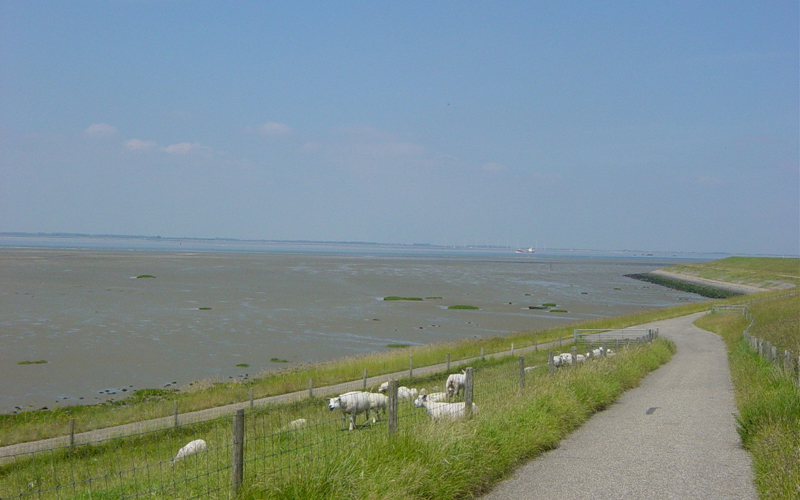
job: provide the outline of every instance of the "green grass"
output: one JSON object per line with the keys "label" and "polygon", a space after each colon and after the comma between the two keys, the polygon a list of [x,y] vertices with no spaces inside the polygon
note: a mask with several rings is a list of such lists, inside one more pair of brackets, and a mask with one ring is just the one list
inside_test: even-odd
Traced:
{"label": "green grass", "polygon": [[664,270],[698,277],[734,283],[739,283],[769,289],[790,288],[800,286],[800,258],[776,258],[730,257],[728,258],[705,263],[682,265],[669,267]]}
{"label": "green grass", "polygon": [[470,305],[452,305],[448,307],[448,309],[453,310],[476,310],[480,309],[476,306]]}
{"label": "green grass", "polygon": [[248,363],[239,363],[234,366],[239,367],[246,368],[250,366]]}
{"label": "green grass", "polygon": [[[661,339],[652,345],[624,350],[617,356],[560,371],[551,378],[544,369],[529,375],[524,391],[518,389],[518,361],[514,357],[475,363],[475,400],[480,412],[470,420],[447,425],[432,423],[425,413],[407,402],[401,404],[398,433],[389,436],[384,424],[363,425],[355,432],[341,431],[341,419],[326,408],[325,400],[313,399],[296,404],[246,412],[244,499],[297,498],[349,499],[354,498],[464,498],[481,494],[520,463],[550,449],[593,414],[610,405],[623,391],[636,386],[648,372],[670,359],[675,346]],[[135,496],[158,498],[228,498],[230,479],[230,417],[116,440],[105,443],[50,452],[38,459],[24,458],[0,467],[0,497],[11,497],[21,490],[30,492],[36,498],[119,498]],[[169,461],[183,444],[200,436],[208,442],[209,452],[170,465]],[[278,431],[300,415],[312,424],[298,432]],[[426,380],[414,379],[414,387],[429,387],[443,382],[440,375]],[[543,363],[546,352],[530,355],[530,363]]]}
{"label": "green grass", "polygon": [[[755,482],[760,498],[793,500],[800,497],[800,396],[796,376],[788,377],[779,366],[768,363],[755,353],[743,339],[742,333],[749,323],[743,316],[736,314],[715,314],[706,316],[697,321],[698,326],[720,334],[725,341],[729,352],[729,362],[738,408],[737,423],[742,442],[753,458]],[[756,318],[749,334],[772,342],[784,349],[800,344],[800,295],[761,301],[751,304],[748,311]]]}
{"label": "green grass", "polygon": [[392,344],[387,344],[386,347],[389,348],[393,349],[404,348],[410,347],[410,344],[394,343]]}

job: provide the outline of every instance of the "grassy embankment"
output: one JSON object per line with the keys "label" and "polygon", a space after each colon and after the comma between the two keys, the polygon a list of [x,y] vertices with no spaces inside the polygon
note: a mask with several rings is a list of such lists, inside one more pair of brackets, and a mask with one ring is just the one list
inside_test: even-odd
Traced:
{"label": "grassy embankment", "polygon": [[[786,376],[781,367],[769,363],[754,352],[743,339],[742,333],[750,321],[737,314],[717,314],[703,317],[697,322],[698,326],[721,335],[728,346],[730,367],[739,412],[737,419],[743,444],[752,456],[756,483],[760,498],[779,499],[800,499],[800,394],[796,376]],[[755,319],[750,334],[796,353],[800,352],[800,295],[756,302],[747,307]]]}
{"label": "grassy embankment", "polygon": [[671,266],[663,270],[708,279],[738,284],[748,285],[770,290],[786,289],[800,286],[800,259],[792,258],[729,257],[724,259],[700,264],[694,264]]}
{"label": "grassy embankment", "polygon": [[[434,424],[423,411],[406,402],[402,406],[398,433],[390,435],[384,425],[362,425],[357,432],[342,432],[340,421],[320,399],[309,400],[300,405],[252,412],[247,416],[246,445],[246,474],[242,498],[316,498],[335,499],[358,498],[466,498],[482,492],[520,463],[553,447],[570,432],[670,358],[675,346],[663,339],[650,345],[622,349],[616,356],[558,370],[552,378],[545,367],[531,374],[522,392],[517,385],[518,363],[514,357],[475,363],[475,392],[480,410],[471,420],[450,424]],[[230,481],[230,417],[67,450],[63,449],[37,457],[22,457],[14,463],[0,467],[0,498],[21,493],[39,498],[129,498],[136,495],[157,498],[228,498]],[[173,464],[168,462],[180,445],[201,436],[210,443],[207,453]],[[275,432],[282,424],[301,416],[314,423],[301,431],[290,433]],[[441,374],[432,379],[413,381],[424,386],[441,381]],[[530,359],[541,365],[547,356],[542,350]]]}

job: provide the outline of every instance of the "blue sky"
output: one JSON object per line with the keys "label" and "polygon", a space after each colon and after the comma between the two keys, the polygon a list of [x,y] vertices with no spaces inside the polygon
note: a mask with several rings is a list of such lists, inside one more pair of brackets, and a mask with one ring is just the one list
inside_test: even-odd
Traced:
{"label": "blue sky", "polygon": [[105,233],[192,237],[523,246],[796,255],[800,250],[800,105],[798,2],[396,2],[0,1],[0,231]]}

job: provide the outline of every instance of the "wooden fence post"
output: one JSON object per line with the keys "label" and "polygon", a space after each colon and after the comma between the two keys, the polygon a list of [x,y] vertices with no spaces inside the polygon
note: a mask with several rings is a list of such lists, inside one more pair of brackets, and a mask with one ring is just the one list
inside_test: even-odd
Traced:
{"label": "wooden fence post", "polygon": [[177,428],[178,426],[178,413],[179,415],[178,409],[178,405],[176,400],[174,400],[174,427]]}
{"label": "wooden fence post", "polygon": [[480,357],[483,362],[484,359],[484,349],[485,348],[481,347],[480,352]]}
{"label": "wooden fence post", "polygon": [[510,354],[512,357],[514,354],[514,343],[511,343]]}
{"label": "wooden fence post", "polygon": [[525,374],[524,357],[520,356],[519,359],[519,392],[522,393],[524,389],[525,385]]}
{"label": "wooden fence post", "polygon": [[69,446],[72,447],[74,446],[74,426],[75,422],[74,418],[70,418],[69,421]]}
{"label": "wooden fence post", "polygon": [[534,339],[534,351],[538,352],[538,339]]}
{"label": "wooden fence post", "polygon": [[413,356],[411,355],[409,355],[409,379],[413,379]]}
{"label": "wooden fence post", "polygon": [[553,351],[549,351],[548,358],[549,375],[553,376],[554,372],[554,355]]}
{"label": "wooden fence post", "polygon": [[313,399],[313,385],[312,378],[309,378],[308,381],[308,392],[310,400],[312,397]]}
{"label": "wooden fence post", "polygon": [[449,372],[450,370],[450,353],[447,353],[446,356],[446,371]]}
{"label": "wooden fence post", "polygon": [[465,403],[465,418],[469,419],[472,415],[472,411],[473,389],[474,385],[473,380],[473,367],[468,367],[465,371],[465,387],[464,391]]}
{"label": "wooden fence post", "polygon": [[571,350],[572,360],[572,365],[577,366],[578,363],[577,358],[577,348],[576,346],[572,346]]}
{"label": "wooden fence post", "polygon": [[398,381],[393,379],[389,381],[388,396],[388,406],[387,410],[388,428],[390,434],[394,434],[397,429],[397,418],[398,396]]}
{"label": "wooden fence post", "polygon": [[363,371],[363,389],[361,390],[366,391],[367,389],[367,370],[366,367]]}
{"label": "wooden fence post", "polygon": [[232,496],[235,498],[239,493],[243,480],[244,444],[244,409],[237,409],[233,418],[233,424],[232,435],[233,439],[232,460],[232,471],[231,482]]}
{"label": "wooden fence post", "polygon": [[254,395],[253,388],[250,388],[249,391],[250,404],[250,408],[253,409],[254,407]]}

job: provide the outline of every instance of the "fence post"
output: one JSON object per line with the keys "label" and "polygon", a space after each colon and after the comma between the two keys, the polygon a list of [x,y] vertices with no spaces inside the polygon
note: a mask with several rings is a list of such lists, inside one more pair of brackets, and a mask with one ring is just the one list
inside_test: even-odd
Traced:
{"label": "fence post", "polygon": [[519,359],[519,389],[520,393],[523,392],[525,385],[525,374],[524,357],[520,356]]}
{"label": "fence post", "polygon": [[309,378],[308,381],[308,390],[309,398],[313,398],[313,385],[312,378]]}
{"label": "fence post", "polygon": [[573,331],[573,341],[576,345],[578,341],[578,331],[579,330],[575,329]]}
{"label": "fence post", "polygon": [[446,371],[449,372],[450,370],[450,353],[447,353],[446,356]]}
{"label": "fence post", "polygon": [[538,339],[534,339],[534,351],[538,352]]}
{"label": "fence post", "polygon": [[473,367],[467,367],[465,373],[465,388],[464,392],[465,402],[465,418],[471,418],[472,412],[473,388],[474,387],[473,380]]}
{"label": "fence post", "polygon": [[485,348],[481,347],[480,351],[480,355],[482,362],[484,359],[484,349]]}
{"label": "fence post", "polygon": [[554,355],[553,351],[549,351],[548,357],[548,361],[549,375],[553,376],[554,370]]}
{"label": "fence post", "polygon": [[572,346],[571,350],[572,360],[572,365],[577,366],[578,362],[577,357],[577,348],[576,346]]}
{"label": "fence post", "polygon": [[233,427],[232,474],[231,479],[232,497],[238,496],[243,480],[244,442],[244,409],[237,409],[233,418]]}
{"label": "fence post", "polygon": [[253,409],[254,407],[254,397],[253,388],[250,388],[249,391],[250,404],[250,408]]}
{"label": "fence post", "polygon": [[411,355],[409,355],[409,379],[413,379],[413,356]]}
{"label": "fence post", "polygon": [[558,344],[560,348],[562,345],[562,336],[560,333],[558,336]]}
{"label": "fence post", "polygon": [[392,379],[389,381],[388,396],[388,406],[387,410],[388,428],[390,434],[394,434],[397,430],[398,384],[397,380]]}
{"label": "fence post", "polygon": [[513,356],[514,354],[514,343],[511,343],[510,355]]}
{"label": "fence post", "polygon": [[70,447],[74,446],[74,426],[75,422],[74,418],[70,418],[69,421],[69,445]]}
{"label": "fence post", "polygon": [[785,350],[784,355],[784,359],[783,366],[784,372],[788,373],[792,373],[790,371],[792,367],[792,359],[791,354],[789,350]]}
{"label": "fence post", "polygon": [[363,389],[361,390],[366,391],[367,389],[367,370],[366,367],[363,371]]}
{"label": "fence post", "polygon": [[176,400],[174,400],[174,427],[177,428],[178,426],[178,405]]}

